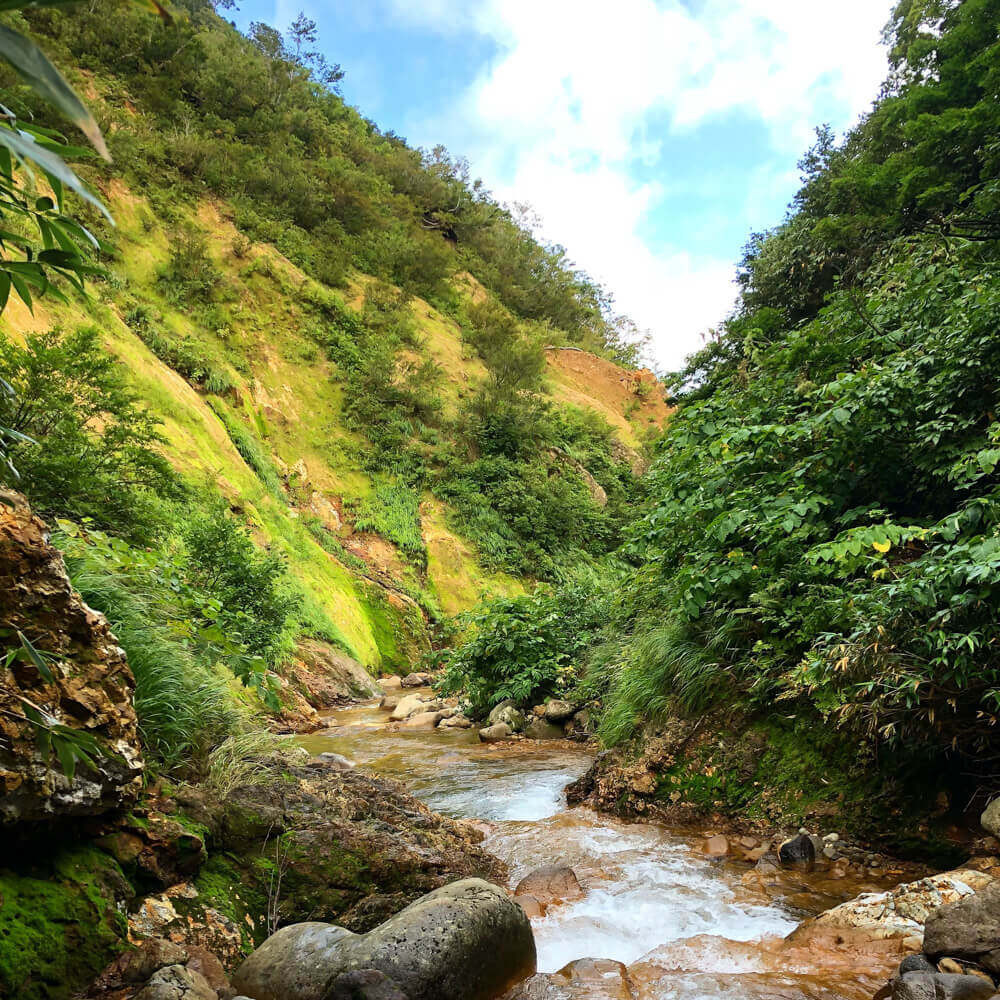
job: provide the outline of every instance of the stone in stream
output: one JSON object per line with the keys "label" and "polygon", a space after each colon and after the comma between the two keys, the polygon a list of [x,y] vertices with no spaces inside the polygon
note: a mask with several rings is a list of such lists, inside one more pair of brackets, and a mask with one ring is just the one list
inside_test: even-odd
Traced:
{"label": "stone in stream", "polygon": [[414,672],[407,675],[401,679],[401,686],[405,688],[422,687],[430,685],[433,679],[431,674],[424,672]]}
{"label": "stone in stream", "polygon": [[377,683],[384,691],[397,690],[402,686],[402,679],[397,675],[388,675],[377,680]]}
{"label": "stone in stream", "polygon": [[729,854],[730,848],[728,839],[722,835],[716,835],[707,838],[703,843],[702,848],[703,853],[710,857],[720,857]]}
{"label": "stone in stream", "polygon": [[505,740],[513,735],[513,731],[509,725],[503,722],[483,728],[479,730],[479,737],[482,742],[497,742]]}
{"label": "stone in stream", "polygon": [[995,990],[992,983],[978,976],[922,972],[911,972],[900,977],[892,983],[892,1000],[984,1000],[995,995]]}
{"label": "stone in stream", "polygon": [[438,710],[428,712],[420,712],[412,714],[404,721],[400,724],[400,728],[405,730],[424,731],[429,731],[434,729],[441,718],[441,714]]}
{"label": "stone in stream", "polygon": [[461,714],[456,714],[449,717],[443,718],[439,724],[439,728],[444,729],[450,729],[454,728],[465,729],[471,728],[472,722],[465,716]]}
{"label": "stone in stream", "polygon": [[551,904],[576,901],[584,897],[585,893],[573,869],[567,866],[551,865],[536,869],[521,879],[514,892],[515,897],[530,896],[537,900],[543,911]]}
{"label": "stone in stream", "polygon": [[379,710],[390,712],[394,710],[402,699],[402,696],[394,694],[395,695],[386,695],[379,701]]}
{"label": "stone in stream", "polygon": [[257,1000],[334,1000],[343,983],[337,980],[344,973],[371,968],[385,974],[409,1000],[491,1000],[536,971],[535,944],[530,924],[522,909],[498,887],[479,879],[464,879],[431,892],[366,934],[357,935],[328,923],[291,924],[272,935],[239,967],[233,977],[234,988]]}
{"label": "stone in stream", "polygon": [[811,871],[815,864],[815,847],[810,837],[804,834],[800,834],[785,841],[778,847],[778,858],[782,867],[799,869],[807,871]]}
{"label": "stone in stream", "polygon": [[569,963],[556,973],[536,975],[506,994],[503,1000],[633,1000],[634,996],[627,969],[622,963],[611,960],[584,958]]}
{"label": "stone in stream", "polygon": [[562,728],[542,718],[534,718],[527,726],[525,730],[525,736],[534,740],[540,740],[561,739],[565,738],[565,733]]}
{"label": "stone in stream", "polygon": [[390,721],[402,721],[419,712],[436,711],[442,707],[440,702],[428,700],[418,694],[412,694],[401,698],[389,716]]}

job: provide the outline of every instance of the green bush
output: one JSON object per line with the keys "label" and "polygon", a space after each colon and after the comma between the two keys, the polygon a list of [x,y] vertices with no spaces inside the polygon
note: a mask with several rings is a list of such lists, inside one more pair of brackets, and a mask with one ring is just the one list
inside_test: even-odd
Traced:
{"label": "green bush", "polygon": [[59,330],[29,335],[23,348],[7,338],[0,338],[0,378],[11,386],[15,394],[0,393],[0,424],[24,436],[7,445],[11,460],[21,477],[15,481],[8,467],[0,465],[0,481],[16,483],[40,513],[48,516],[90,519],[95,525],[136,540],[149,540],[167,527],[163,501],[183,495],[180,482],[157,448],[163,442],[156,418],[140,404],[138,397],[128,388],[118,362],[103,349],[97,329],[88,326],[67,334]]}
{"label": "green bush", "polygon": [[194,513],[184,526],[183,535],[190,556],[188,576],[193,584],[219,601],[218,624],[252,655],[262,656],[272,666],[290,652],[297,627],[296,615],[302,603],[288,581],[286,564],[281,557],[258,549],[243,526],[237,523],[221,499]]}
{"label": "green bush", "polygon": [[602,592],[595,579],[567,583],[554,590],[542,586],[526,596],[491,600],[456,618],[459,640],[456,647],[439,654],[445,668],[438,688],[442,694],[460,694],[474,715],[481,718],[494,706],[509,698],[526,709],[547,696],[565,694],[577,681],[584,655],[610,620],[610,604],[606,587]]}

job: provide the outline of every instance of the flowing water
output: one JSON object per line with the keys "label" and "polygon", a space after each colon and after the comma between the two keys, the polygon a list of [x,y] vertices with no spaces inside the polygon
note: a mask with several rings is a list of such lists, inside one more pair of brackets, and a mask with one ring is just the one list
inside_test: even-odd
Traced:
{"label": "flowing water", "polygon": [[[783,874],[769,886],[745,878],[748,864],[707,858],[698,851],[699,833],[672,831],[659,825],[621,822],[588,809],[566,807],[563,787],[586,771],[593,757],[586,749],[558,741],[483,746],[474,730],[391,731],[375,702],[332,712],[327,719],[330,728],[300,740],[312,753],[335,752],[377,772],[401,780],[430,807],[450,817],[480,820],[488,834],[483,846],[508,863],[512,888],[527,873],[544,865],[569,864],[587,890],[584,899],[551,907],[533,922],[540,973],[554,973],[575,962],[564,974],[532,983],[530,997],[554,1000],[614,997],[637,1000],[694,1000],[698,998],[761,998],[869,1000],[900,958],[897,946],[882,941],[857,950],[818,935],[796,945],[783,940],[804,919],[876,885],[818,874]],[[585,958],[611,961],[594,963],[578,962]]]}

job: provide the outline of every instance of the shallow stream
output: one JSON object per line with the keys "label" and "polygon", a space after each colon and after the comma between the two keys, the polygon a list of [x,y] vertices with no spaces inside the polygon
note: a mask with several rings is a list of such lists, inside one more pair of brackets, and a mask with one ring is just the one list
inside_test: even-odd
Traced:
{"label": "shallow stream", "polygon": [[655,824],[625,823],[584,808],[567,808],[562,789],[589,768],[592,757],[588,750],[560,741],[483,745],[474,730],[391,731],[375,702],[335,711],[326,718],[330,728],[300,740],[311,753],[336,752],[381,774],[401,780],[430,807],[450,817],[480,820],[488,834],[483,846],[508,864],[512,888],[527,873],[546,864],[570,864],[588,892],[583,899],[549,908],[545,916],[533,920],[540,973],[553,973],[582,958],[612,960],[598,965],[579,963],[567,975],[533,985],[530,997],[566,1000],[612,997],[639,1000],[695,1000],[699,998],[799,998],[867,1000],[881,987],[899,956],[891,951],[859,954],[815,939],[806,946],[790,945],[783,940],[802,920],[863,891],[884,887],[850,878],[835,880],[822,873],[782,874],[769,886],[743,878],[750,869],[746,863],[708,858],[699,851],[700,831],[674,831]]}

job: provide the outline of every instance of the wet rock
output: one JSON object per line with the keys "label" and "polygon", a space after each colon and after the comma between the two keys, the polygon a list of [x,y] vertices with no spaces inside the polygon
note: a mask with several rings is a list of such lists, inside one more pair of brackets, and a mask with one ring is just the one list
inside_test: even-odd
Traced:
{"label": "wet rock", "polygon": [[800,834],[785,841],[778,847],[778,859],[782,867],[811,871],[815,864],[815,847],[809,836],[804,834]]}
{"label": "wet rock", "polygon": [[926,972],[933,973],[937,970],[934,964],[923,954],[908,955],[902,960],[897,970],[899,975],[903,975],[912,972]]}
{"label": "wet rock", "polygon": [[479,730],[479,737],[482,742],[497,742],[505,740],[509,738],[513,735],[513,730],[508,724],[502,722],[483,728]]}
{"label": "wet rock", "polygon": [[127,873],[138,874],[143,881],[152,880],[164,887],[183,881],[199,869],[207,859],[207,852],[202,834],[189,825],[154,810],[149,810],[141,819],[130,815],[122,819],[117,830],[98,839],[96,843],[113,857]]}
{"label": "wet rock", "polygon": [[627,968],[619,961],[584,958],[570,963],[555,973],[536,975],[509,992],[502,1000],[633,1000],[634,996]]}
{"label": "wet rock", "polygon": [[525,727],[526,721],[522,712],[510,701],[506,701],[495,707],[489,714],[487,720],[489,726],[500,724],[505,724],[509,726],[512,732],[521,732]]}
{"label": "wet rock", "polygon": [[560,727],[544,719],[536,717],[529,722],[524,732],[527,737],[534,740],[542,740],[561,739],[565,738],[564,730]]}
{"label": "wet rock", "polygon": [[389,675],[377,679],[377,683],[380,688],[385,691],[392,691],[400,689],[402,685],[402,680],[400,676],[396,675]]}
{"label": "wet rock", "polygon": [[439,724],[439,728],[446,729],[467,729],[472,727],[472,721],[462,714],[456,714],[441,720]]}
{"label": "wet rock", "polygon": [[317,758],[328,766],[332,766],[342,770],[352,768],[356,765],[346,757],[340,754],[328,751],[320,753]]}
{"label": "wet rock", "polygon": [[408,1000],[395,982],[383,973],[373,968],[342,973],[333,980],[326,995],[326,1000]]}
{"label": "wet rock", "polygon": [[924,952],[932,958],[951,957],[975,962],[991,972],[1000,974],[1000,883],[994,883],[949,905],[944,905],[928,916],[924,931]]}
{"label": "wet rock", "polygon": [[218,1000],[218,995],[200,973],[178,964],[164,967],[157,971],[143,988],[134,996],[134,1000]]}
{"label": "wet rock", "polygon": [[393,981],[409,1000],[490,1000],[535,972],[535,946],[530,924],[522,909],[500,888],[478,879],[465,879],[430,893],[367,934],[355,935],[333,926],[315,923],[285,927],[272,936],[240,966],[233,978],[234,987],[258,1000],[332,1000],[333,985],[344,972],[375,968]]}
{"label": "wet rock", "polygon": [[945,958],[937,963],[937,971],[944,973],[959,974],[963,974],[964,970],[961,964],[950,958]]}
{"label": "wet rock", "polygon": [[902,976],[892,984],[892,1000],[984,1000],[993,996],[995,992],[992,984],[976,976],[957,975],[937,973],[913,972]]}
{"label": "wet rock", "polygon": [[544,911],[538,899],[532,895],[528,894],[515,894],[514,899],[517,904],[521,906],[527,916],[531,919],[542,916]]}
{"label": "wet rock", "polygon": [[544,718],[548,721],[554,723],[563,723],[573,716],[576,710],[576,706],[566,700],[554,699],[546,703],[544,713]]}
{"label": "wet rock", "polygon": [[[48,664],[53,679],[48,680],[31,661],[14,660],[3,672],[0,684],[0,824],[97,815],[132,804],[140,792],[143,764],[133,700],[135,683],[124,654],[104,617],[88,607],[70,584],[61,554],[49,542],[47,529],[17,494],[5,494],[6,502],[0,503],[0,622],[8,629],[20,629],[38,650],[53,657]],[[24,716],[24,700],[43,707],[58,723],[92,736],[104,750],[93,758],[97,768],[78,766],[72,780],[39,753],[36,727]],[[1,664],[10,640],[0,639]]]}
{"label": "wet rock", "polygon": [[401,698],[390,714],[390,721],[402,721],[415,714],[438,708],[437,704],[430,701],[418,694],[411,694]]}
{"label": "wet rock", "polygon": [[441,713],[437,711],[431,711],[427,712],[418,712],[411,715],[401,723],[400,728],[405,730],[422,731],[429,731],[434,729],[441,718]]}
{"label": "wet rock", "polygon": [[728,839],[725,836],[719,835],[709,837],[702,843],[702,852],[710,857],[720,857],[729,854],[730,848]]}
{"label": "wet rock", "polygon": [[379,710],[384,711],[391,712],[396,709],[402,699],[403,696],[396,694],[391,695],[386,695],[382,697],[379,703]]}
{"label": "wet rock", "polygon": [[989,833],[995,837],[1000,837],[1000,796],[990,802],[981,815],[980,822],[983,828]]}
{"label": "wet rock", "polygon": [[431,684],[433,680],[433,676],[429,673],[425,672],[413,672],[401,678],[401,687],[406,688],[423,687]]}
{"label": "wet rock", "polygon": [[527,895],[535,898],[544,911],[550,905],[578,900],[584,897],[585,892],[572,868],[566,866],[553,865],[542,867],[531,872],[520,881],[515,889],[515,896]]}

